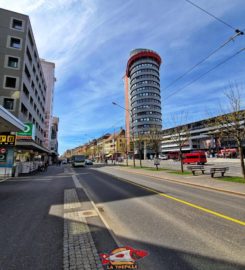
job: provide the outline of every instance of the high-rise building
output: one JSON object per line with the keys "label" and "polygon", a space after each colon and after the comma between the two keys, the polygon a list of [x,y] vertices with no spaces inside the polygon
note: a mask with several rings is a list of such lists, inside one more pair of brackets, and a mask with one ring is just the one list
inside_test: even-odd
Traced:
{"label": "high-rise building", "polygon": [[161,98],[160,87],[160,80],[159,71],[161,63],[161,57],[154,51],[146,49],[136,49],[130,52],[130,57],[127,64],[125,80],[125,97],[126,119],[126,131],[127,137],[130,137],[130,133],[137,134],[143,134],[148,132],[151,128],[162,130]]}
{"label": "high-rise building", "polygon": [[0,84],[0,104],[23,122],[33,123],[36,129],[34,140],[37,145],[42,146],[44,141],[45,115],[45,99],[47,88],[38,53],[30,21],[28,16],[18,13],[6,10],[0,8]]}
{"label": "high-rise building", "polygon": [[52,125],[53,109],[54,89],[55,81],[56,81],[55,76],[55,64],[51,62],[49,62],[43,59],[41,59],[41,64],[45,79],[47,87],[45,98],[46,99],[45,106],[45,118],[44,139],[44,145],[47,149],[51,150],[51,129]]}

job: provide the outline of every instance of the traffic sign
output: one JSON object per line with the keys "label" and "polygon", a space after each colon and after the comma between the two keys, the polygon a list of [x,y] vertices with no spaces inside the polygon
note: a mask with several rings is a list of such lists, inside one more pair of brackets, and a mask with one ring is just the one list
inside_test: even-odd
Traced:
{"label": "traffic sign", "polygon": [[0,148],[0,154],[5,154],[7,150],[4,148]]}

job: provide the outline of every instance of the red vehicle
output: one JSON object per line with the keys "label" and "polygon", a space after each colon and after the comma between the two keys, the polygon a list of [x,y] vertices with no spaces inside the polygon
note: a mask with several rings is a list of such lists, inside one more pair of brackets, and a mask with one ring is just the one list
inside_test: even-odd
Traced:
{"label": "red vehicle", "polygon": [[179,158],[179,152],[168,152],[167,157],[168,155],[168,159],[178,160]]}
{"label": "red vehicle", "polygon": [[202,165],[206,163],[207,161],[205,153],[206,152],[200,151],[199,152],[195,152],[183,154],[183,163],[185,164],[189,164],[193,163],[198,164],[202,164]]}

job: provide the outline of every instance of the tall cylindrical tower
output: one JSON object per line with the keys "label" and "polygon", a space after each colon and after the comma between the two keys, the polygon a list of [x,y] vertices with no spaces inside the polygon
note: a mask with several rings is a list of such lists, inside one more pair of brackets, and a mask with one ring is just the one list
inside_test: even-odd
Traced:
{"label": "tall cylindrical tower", "polygon": [[142,134],[147,133],[151,128],[162,130],[161,100],[159,71],[161,63],[161,58],[156,52],[146,49],[136,49],[130,52],[130,57],[127,64],[125,80],[125,107],[127,108],[126,117],[126,131],[128,136],[130,132],[136,134]]}

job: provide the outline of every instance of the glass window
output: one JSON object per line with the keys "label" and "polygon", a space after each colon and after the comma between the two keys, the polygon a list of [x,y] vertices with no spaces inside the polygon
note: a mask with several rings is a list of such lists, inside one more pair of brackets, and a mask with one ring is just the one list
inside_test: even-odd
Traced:
{"label": "glass window", "polygon": [[23,86],[23,91],[25,95],[29,98],[29,93],[28,89],[24,83]]}
{"label": "glass window", "polygon": [[12,88],[16,88],[16,78],[11,77],[6,77],[5,86],[5,87]]}
{"label": "glass window", "polygon": [[21,112],[25,115],[27,115],[28,111],[24,104],[22,102],[21,105]]}
{"label": "glass window", "polygon": [[9,110],[13,110],[14,108],[14,99],[8,98],[4,98],[4,100],[3,107]]}
{"label": "glass window", "polygon": [[11,37],[10,42],[10,47],[18,49],[22,48],[21,47],[21,40],[20,39]]}
{"label": "glass window", "polygon": [[18,68],[19,59],[14,57],[8,57],[8,67],[14,68]]}
{"label": "glass window", "polygon": [[19,30],[22,30],[23,28],[23,21],[15,19],[13,19],[12,24],[12,28]]}

